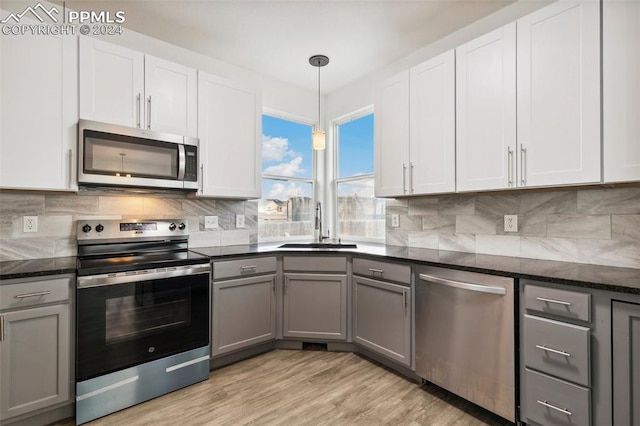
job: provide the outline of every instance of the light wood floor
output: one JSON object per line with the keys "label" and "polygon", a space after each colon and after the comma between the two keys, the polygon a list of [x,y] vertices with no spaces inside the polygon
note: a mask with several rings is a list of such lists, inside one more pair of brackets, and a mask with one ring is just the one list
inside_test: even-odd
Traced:
{"label": "light wood floor", "polygon": [[[487,425],[508,425],[509,423],[435,386],[420,386],[375,363],[352,353],[312,351],[276,350],[211,372],[209,380],[110,415],[89,423],[90,426],[114,425],[140,426],[147,425],[372,425],[448,425],[464,426]],[[57,425],[62,426],[74,425],[70,420]]]}

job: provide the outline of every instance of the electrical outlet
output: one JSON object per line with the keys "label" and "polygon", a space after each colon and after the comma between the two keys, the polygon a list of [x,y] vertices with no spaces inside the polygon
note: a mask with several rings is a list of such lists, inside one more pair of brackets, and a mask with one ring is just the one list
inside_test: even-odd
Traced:
{"label": "electrical outlet", "polygon": [[219,228],[218,217],[219,216],[205,216],[204,219],[204,228],[207,229],[215,229]]}
{"label": "electrical outlet", "polygon": [[518,216],[516,215],[505,215],[504,218],[504,231],[507,232],[518,232]]}
{"label": "electrical outlet", "polygon": [[391,226],[392,228],[396,228],[399,227],[399,214],[392,214],[391,217]]}
{"label": "electrical outlet", "polygon": [[24,216],[23,219],[23,232],[28,233],[33,233],[38,232],[38,216]]}
{"label": "electrical outlet", "polygon": [[236,215],[236,228],[244,228],[245,226],[245,215]]}

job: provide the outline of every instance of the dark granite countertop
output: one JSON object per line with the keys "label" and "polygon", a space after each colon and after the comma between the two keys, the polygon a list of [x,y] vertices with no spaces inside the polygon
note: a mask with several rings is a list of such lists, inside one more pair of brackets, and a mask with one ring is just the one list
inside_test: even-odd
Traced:
{"label": "dark granite countertop", "polygon": [[[291,253],[306,255],[316,255],[322,253],[334,255],[341,253],[352,255],[361,255],[369,257],[383,257],[390,260],[411,262],[417,264],[448,267],[458,269],[524,279],[531,279],[576,286],[635,294],[640,294],[640,269],[614,267],[532,259],[435,250],[374,244],[358,243],[358,249],[290,249],[280,248],[281,243],[264,243],[256,245],[247,245],[192,248],[191,250],[218,260],[254,255],[279,254]],[[41,259],[0,262],[0,279],[4,280],[8,279],[69,273],[75,273],[76,257]]]}

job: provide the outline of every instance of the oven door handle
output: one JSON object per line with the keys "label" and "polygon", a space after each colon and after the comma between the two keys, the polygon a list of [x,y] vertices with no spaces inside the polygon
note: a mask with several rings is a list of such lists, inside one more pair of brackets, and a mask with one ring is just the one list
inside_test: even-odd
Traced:
{"label": "oven door handle", "polygon": [[185,149],[184,145],[180,144],[178,146],[178,174],[177,179],[180,181],[184,180],[186,168],[186,158]]}
{"label": "oven door handle", "polygon": [[184,266],[160,268],[156,269],[122,272],[117,273],[87,276],[79,276],[77,279],[77,289],[96,287],[159,279],[202,274],[211,274],[210,264],[206,264],[188,265]]}

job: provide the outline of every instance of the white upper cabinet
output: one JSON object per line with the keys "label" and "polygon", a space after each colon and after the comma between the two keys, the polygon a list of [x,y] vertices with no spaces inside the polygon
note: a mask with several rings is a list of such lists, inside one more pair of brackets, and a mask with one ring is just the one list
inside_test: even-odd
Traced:
{"label": "white upper cabinet", "polygon": [[198,134],[200,139],[201,175],[201,187],[197,195],[228,198],[259,198],[261,194],[261,117],[262,109],[260,93],[254,88],[202,72],[200,71],[198,89]]}
{"label": "white upper cabinet", "polygon": [[603,0],[603,87],[604,181],[609,182],[636,181],[640,180],[640,0]]}
{"label": "white upper cabinet", "polygon": [[197,137],[197,71],[193,69],[145,54],[145,101],[146,123],[148,128],[163,132]]}
{"label": "white upper cabinet", "polygon": [[380,197],[387,197],[408,195],[407,174],[409,163],[409,71],[407,70],[383,82],[376,90],[375,99],[374,129],[375,135],[374,143],[375,169],[375,196]]}
{"label": "white upper cabinet", "polygon": [[513,160],[516,149],[516,33],[515,22],[456,48],[456,149],[457,191],[468,191],[501,189],[515,186],[515,164]]}
{"label": "white upper cabinet", "polygon": [[122,47],[88,37],[80,37],[79,67],[80,77],[80,118],[133,127],[144,127],[144,54]]}
{"label": "white upper cabinet", "polygon": [[600,103],[600,28],[599,1],[580,2],[560,0],[517,21],[517,92],[518,102],[517,113],[519,152],[518,157],[522,163],[519,169],[519,185],[531,187],[601,182]]}
{"label": "white upper cabinet", "polygon": [[163,132],[197,137],[197,74],[196,70],[126,48],[88,37],[80,37],[80,118],[134,127],[145,128]]}
{"label": "white upper cabinet", "polygon": [[410,149],[408,190],[412,194],[424,194],[450,192],[455,192],[455,52],[451,50],[410,69]]}
{"label": "white upper cabinet", "polygon": [[[57,35],[27,35],[2,36],[0,55],[1,112],[0,119],[0,188],[71,191],[77,190],[75,147],[77,136],[78,104],[78,79],[77,38],[73,36]],[[30,23],[26,17],[20,22],[38,24],[37,20]]]}

